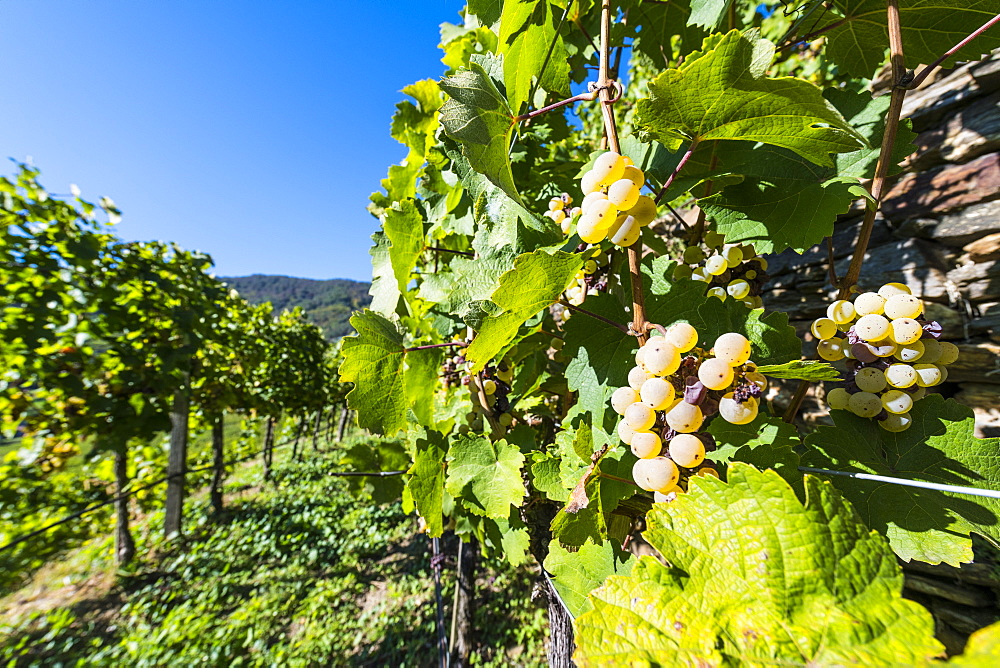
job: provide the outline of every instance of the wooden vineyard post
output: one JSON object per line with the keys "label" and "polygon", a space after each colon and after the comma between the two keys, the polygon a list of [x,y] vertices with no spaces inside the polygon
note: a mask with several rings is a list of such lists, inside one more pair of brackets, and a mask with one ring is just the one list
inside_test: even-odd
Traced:
{"label": "wooden vineyard post", "polygon": [[184,476],[186,469],[189,411],[188,389],[190,376],[186,373],[182,386],[175,392],[170,419],[172,424],[167,471],[168,477],[164,524],[164,532],[168,537],[181,532],[184,491]]}

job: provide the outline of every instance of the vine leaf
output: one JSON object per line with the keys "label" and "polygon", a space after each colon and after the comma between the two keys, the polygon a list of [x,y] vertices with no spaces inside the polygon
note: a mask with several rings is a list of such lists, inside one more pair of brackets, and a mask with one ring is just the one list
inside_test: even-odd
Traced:
{"label": "vine leaf", "polygon": [[485,318],[473,342],[465,352],[466,358],[475,363],[470,373],[477,373],[516,336],[518,330],[529,318],[557,301],[583,264],[581,256],[560,251],[549,253],[541,250],[520,255],[515,261],[513,268],[504,273],[490,299],[500,310],[495,316]]}
{"label": "vine leaf", "polygon": [[372,258],[373,279],[368,292],[372,297],[371,310],[385,316],[390,316],[396,311],[401,295],[399,285],[395,277],[390,250],[391,243],[385,232],[379,231],[370,236],[374,244],[368,251]]}
{"label": "vine leaf", "polygon": [[389,256],[392,269],[400,294],[406,293],[411,273],[423,249],[424,230],[422,217],[413,200],[407,200],[394,203],[392,207],[386,210],[383,227],[386,236],[390,243]]}
{"label": "vine leaf", "polygon": [[512,507],[517,507],[526,492],[520,475],[525,458],[517,447],[501,440],[494,443],[482,436],[464,435],[456,438],[449,449],[447,478],[445,483],[447,491],[455,497],[462,497],[470,510],[493,519],[507,519]]}
{"label": "vine leaf", "polygon": [[[500,23],[500,53],[504,55],[503,65],[504,77],[511,109],[518,111],[524,103],[529,101],[533,81],[538,80],[540,86],[546,90],[569,96],[569,64],[565,46],[557,31],[561,9],[547,0],[505,0]],[[550,44],[553,49],[549,55]]]}
{"label": "vine leaf", "polygon": [[691,13],[688,19],[688,24],[705,28],[705,29],[712,30],[718,26],[723,17],[726,13],[726,10],[733,0],[691,0],[690,5]]}
{"label": "vine leaf", "polygon": [[[904,53],[908,63],[931,63],[997,14],[996,0],[909,0],[900,4],[899,11]],[[826,55],[847,73],[859,77],[871,77],[884,63],[888,37],[886,7],[883,0],[836,0],[833,4],[845,19],[839,27],[824,33],[827,40]],[[956,61],[980,59],[981,55],[1000,47],[1000,30],[993,29],[984,33],[943,63],[944,68],[951,67]]]}
{"label": "vine leaf", "polygon": [[514,183],[508,151],[514,126],[513,116],[506,100],[480,62],[470,62],[468,69],[461,69],[454,75],[443,79],[439,86],[451,97],[440,109],[440,121],[446,133],[461,144],[463,153],[473,168],[484,175],[514,200],[521,202]]}
{"label": "vine leaf", "polygon": [[563,547],[554,539],[550,544],[548,554],[544,561],[544,568],[551,574],[553,584],[572,615],[576,617],[593,608],[588,598],[588,594],[602,584],[611,575],[628,575],[635,561],[634,557],[618,548],[610,541],[598,545],[589,540],[573,553]]}
{"label": "vine leaf", "polygon": [[[859,195],[861,180],[873,177],[879,150],[867,147],[834,156],[835,167],[821,167],[781,147],[745,142],[728,142],[723,146],[716,146],[713,154],[721,171],[739,175],[739,181],[698,202],[708,218],[730,242],[753,243],[760,253],[777,253],[789,247],[800,253],[832,234],[837,216],[848,211],[851,204]],[[884,131],[889,97],[872,98],[869,93],[829,90],[823,94],[865,140],[869,146],[879,146]],[[909,120],[900,123],[891,163],[895,166],[913,151],[911,140],[915,135],[909,130]]]}
{"label": "vine leaf", "polygon": [[391,435],[406,427],[406,404],[404,390],[404,355],[403,336],[394,323],[374,311],[366,309],[350,318],[350,324],[359,333],[355,336],[345,337],[342,344],[344,359],[340,367],[340,382],[355,382],[354,388],[346,395],[350,409],[356,410],[360,426],[375,433]]}
{"label": "vine leaf", "polygon": [[415,444],[416,454],[413,464],[408,472],[410,476],[406,484],[407,489],[419,514],[427,522],[427,534],[432,537],[442,536],[443,530],[442,512],[445,476],[445,440],[435,432],[427,432],[427,438],[418,438]]}
{"label": "vine leaf", "polygon": [[839,372],[830,363],[813,360],[795,360],[783,364],[758,366],[757,371],[767,376],[778,379],[796,379],[814,381],[835,380],[839,379]]}
{"label": "vine leaf", "polygon": [[627,576],[613,575],[590,596],[594,609],[575,619],[578,647],[574,658],[580,666],[641,665],[840,665],[925,664],[944,649],[933,637],[934,620],[922,606],[901,597],[903,576],[884,538],[869,531],[830,484],[807,476],[804,504],[785,480],[772,471],[761,472],[743,463],[729,468],[729,484],[709,477],[694,478],[688,492],[672,503],[654,504],[646,519],[650,526],[643,535],[663,556],[669,567],[651,556],[640,557]]}
{"label": "vine leaf", "polygon": [[684,142],[716,140],[747,140],[786,148],[821,166],[833,166],[830,154],[857,150],[864,145],[863,139],[822,95],[820,89],[806,81],[789,77],[764,78],[764,73],[773,56],[773,44],[757,38],[755,30],[744,33],[735,30],[723,35],[706,37],[702,51],[691,55],[679,69],[667,69],[649,84],[651,96],[637,101],[637,123],[670,149],[677,150]]}
{"label": "vine leaf", "polygon": [[[836,427],[821,427],[805,439],[808,448],[803,459],[807,466],[843,471],[879,474],[900,478],[989,489],[1000,489],[1000,438],[977,439],[973,434],[974,416],[968,407],[932,394],[915,403],[910,413],[914,422],[908,430],[893,434],[882,429],[872,420],[859,418],[845,411],[832,411]],[[902,559],[957,565],[973,558],[969,533],[975,531],[995,541],[1000,541],[1000,500],[874,482],[837,476],[832,481],[853,504],[869,527],[887,536],[893,548]]]}

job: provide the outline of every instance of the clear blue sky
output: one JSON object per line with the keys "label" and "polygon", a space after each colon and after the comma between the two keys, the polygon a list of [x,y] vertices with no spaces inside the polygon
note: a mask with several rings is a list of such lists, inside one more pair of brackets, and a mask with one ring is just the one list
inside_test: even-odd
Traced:
{"label": "clear blue sky", "polygon": [[[443,67],[437,47],[441,22],[458,22],[463,0],[239,0],[0,0],[0,60],[4,87],[0,99],[0,158],[31,159],[42,172],[42,183],[53,193],[68,193],[70,183],[78,184],[87,200],[109,195],[124,212],[115,233],[129,240],[163,239],[212,254],[219,275],[283,274],[313,278],[370,279],[369,237],[378,227],[364,206],[390,164],[402,160],[407,150],[388,135],[390,121],[401,88],[418,79],[440,77]],[[16,167],[5,159],[0,171],[9,176]]]}

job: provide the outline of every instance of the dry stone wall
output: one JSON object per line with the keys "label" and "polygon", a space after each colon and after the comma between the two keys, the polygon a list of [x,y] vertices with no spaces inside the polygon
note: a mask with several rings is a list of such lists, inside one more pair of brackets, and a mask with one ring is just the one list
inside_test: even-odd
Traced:
{"label": "dry stone wall", "polygon": [[[906,162],[904,172],[896,177],[884,201],[866,257],[860,283],[861,289],[876,289],[889,280],[903,282],[928,303],[928,316],[944,325],[944,338],[957,344],[962,352],[940,392],[972,407],[977,416],[977,435],[1000,436],[1000,191],[1000,52],[987,60],[963,65],[949,72],[940,72],[933,81],[908,94],[902,115],[912,120],[917,150]],[[768,309],[785,311],[814,352],[808,329],[811,320],[823,314],[825,304],[835,293],[830,281],[827,246],[821,244],[802,255],[789,251],[769,258],[772,291],[764,298]],[[837,276],[846,274],[863,212],[857,207],[837,221],[832,239],[834,266]],[[806,412],[817,417],[823,413],[818,390],[806,403]]]}

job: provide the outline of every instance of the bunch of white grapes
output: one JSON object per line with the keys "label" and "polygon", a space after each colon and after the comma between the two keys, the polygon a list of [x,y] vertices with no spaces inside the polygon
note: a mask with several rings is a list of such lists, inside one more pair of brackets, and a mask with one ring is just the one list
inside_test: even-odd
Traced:
{"label": "bunch of white grapes", "polygon": [[941,329],[939,323],[922,319],[924,308],[922,300],[912,295],[908,287],[899,283],[888,283],[877,291],[858,294],[853,301],[839,300],[829,305],[826,316],[812,322],[811,331],[818,341],[818,354],[822,359],[833,362],[845,359],[844,386],[833,389],[826,396],[831,409],[847,410],[861,417],[876,419],[881,427],[891,432],[902,432],[913,423],[909,412],[914,402],[925,396],[927,389],[946,381],[948,373],[946,366],[957,359],[960,350],[953,343],[939,341]]}
{"label": "bunch of white grapes", "polygon": [[742,334],[731,332],[719,336],[709,352],[696,348],[700,334],[688,323],[678,323],[665,330],[662,336],[653,336],[635,353],[636,365],[628,374],[628,386],[616,389],[611,398],[611,406],[622,418],[617,430],[621,439],[639,459],[633,467],[633,479],[641,489],[654,492],[656,501],[668,500],[670,494],[681,493],[688,477],[700,474],[718,475],[714,469],[703,465],[707,449],[714,450],[714,441],[708,433],[699,431],[705,420],[717,413],[726,421],[740,425],[753,421],[758,414],[759,398],[768,383],[750,360],[751,344]]}
{"label": "bunch of white grapes", "polygon": [[562,193],[560,196],[554,197],[549,201],[549,209],[544,215],[560,225],[564,234],[570,234],[572,227],[572,221],[574,217],[580,214],[580,207],[572,207],[573,198],[567,193]]}
{"label": "bunch of white grapes", "polygon": [[751,308],[760,308],[763,303],[761,297],[764,285],[769,277],[766,272],[768,265],[764,258],[759,257],[751,244],[725,244],[723,235],[713,231],[707,231],[704,238],[704,248],[700,245],[690,245],[684,249],[681,263],[675,266],[673,280],[690,279],[702,281],[710,286],[707,294],[723,301],[730,297],[743,303]]}
{"label": "bunch of white grapes", "polygon": [[596,244],[606,239],[620,247],[631,246],[639,239],[642,227],[649,225],[657,217],[657,207],[653,199],[639,193],[645,182],[644,173],[632,163],[631,159],[609,150],[597,157],[592,167],[581,179],[581,188],[584,198],[581,204],[581,214],[576,223],[576,232],[584,243]]}
{"label": "bunch of white grapes", "polygon": [[571,304],[578,305],[582,304],[590,290],[603,291],[607,285],[607,274],[610,261],[609,255],[600,248],[595,248],[590,255],[576,275],[573,284],[565,291],[567,299]]}
{"label": "bunch of white grapes", "polygon": [[508,396],[510,392],[514,374],[513,366],[503,359],[497,366],[487,365],[480,376],[465,375],[460,382],[467,387],[472,408],[465,416],[466,424],[459,426],[459,433],[465,434],[470,432],[483,433],[486,426],[485,414],[490,412],[500,429],[505,432],[513,426],[515,421]]}

